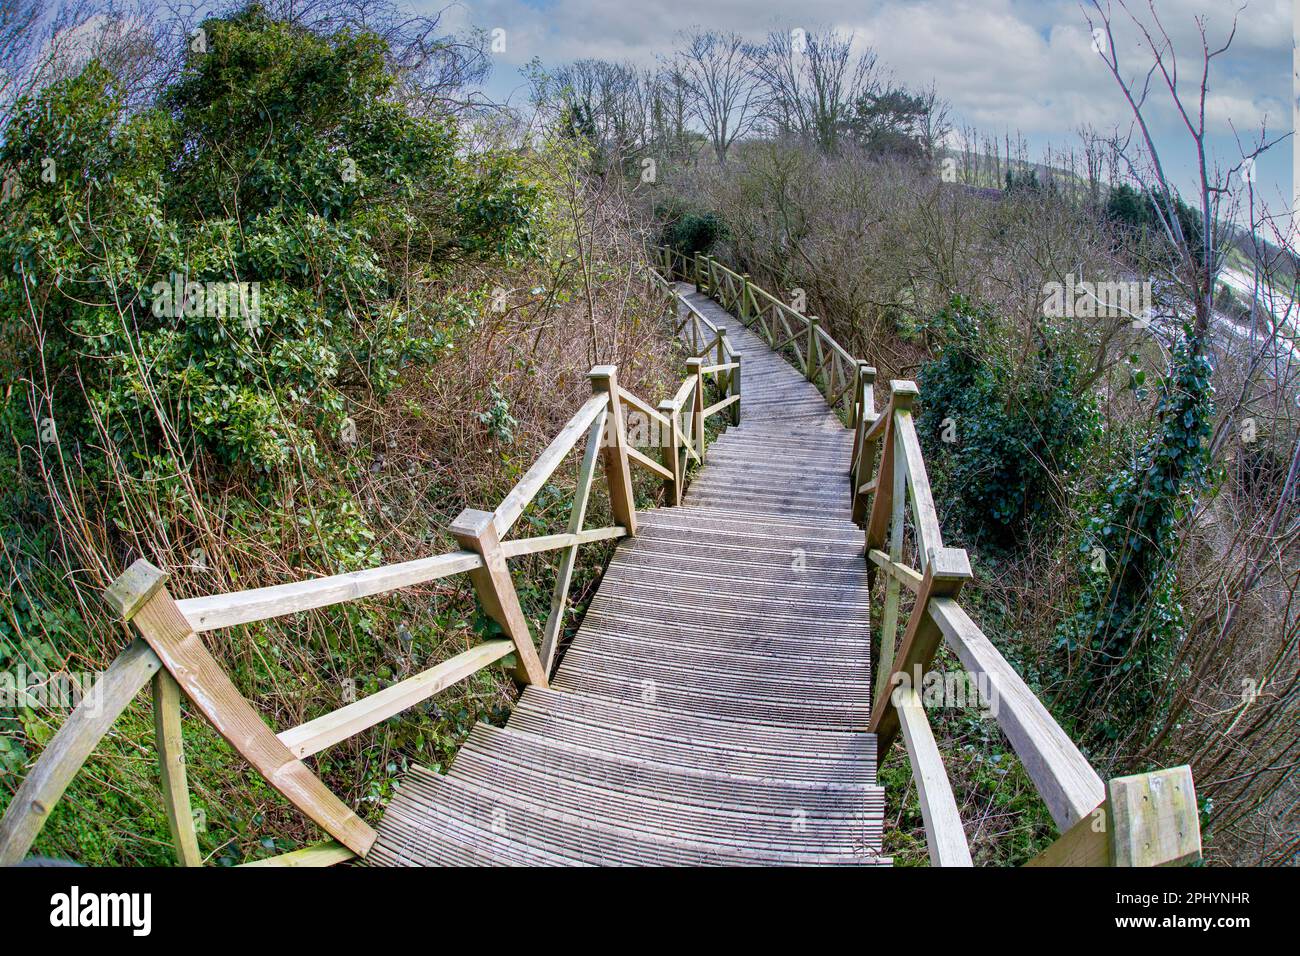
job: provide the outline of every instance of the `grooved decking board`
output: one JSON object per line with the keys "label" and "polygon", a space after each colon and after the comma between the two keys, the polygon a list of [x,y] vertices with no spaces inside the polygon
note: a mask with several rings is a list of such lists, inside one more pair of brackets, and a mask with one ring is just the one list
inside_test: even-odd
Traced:
{"label": "grooved decking board", "polygon": [[548,689],[527,687],[504,729],[481,724],[472,730],[445,777],[416,766],[405,776],[385,815],[368,862],[374,865],[729,865],[888,864],[880,856],[884,795],[876,783],[875,738],[867,733],[871,683],[869,609],[862,532],[851,520],[848,469],[853,439],[803,376],[715,303],[692,292],[692,303],[727,333],[743,360],[741,423],[714,441],[681,506],[641,512],[637,537],[621,541]]}

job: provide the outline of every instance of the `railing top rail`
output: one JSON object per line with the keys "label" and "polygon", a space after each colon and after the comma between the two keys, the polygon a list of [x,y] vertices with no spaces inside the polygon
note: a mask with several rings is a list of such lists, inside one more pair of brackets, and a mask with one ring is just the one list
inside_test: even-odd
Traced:
{"label": "railing top rail", "polygon": [[[483,558],[471,551],[461,550],[384,566],[257,588],[178,600],[177,604],[196,633],[253,622],[320,608],[425,583],[483,567]],[[505,534],[608,403],[605,394],[591,396],[570,419],[492,514],[499,537]]]}
{"label": "railing top rail", "polygon": [[504,537],[545,483],[608,403],[608,396],[602,393],[594,395],[586,401],[532,465],[494,512],[493,522],[499,537]]}
{"label": "railing top rail", "polygon": [[337,604],[429,582],[483,566],[482,557],[470,551],[456,551],[434,556],[357,571],[252,589],[179,600],[177,604],[196,633],[269,619]]}

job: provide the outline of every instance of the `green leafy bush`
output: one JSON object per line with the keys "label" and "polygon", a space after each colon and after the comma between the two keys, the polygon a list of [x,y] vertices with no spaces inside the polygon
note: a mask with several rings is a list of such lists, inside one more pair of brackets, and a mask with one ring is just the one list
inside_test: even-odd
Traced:
{"label": "green leafy bush", "polygon": [[[0,237],[0,303],[10,314],[37,312],[47,364],[75,367],[97,419],[115,441],[146,436],[135,463],[168,446],[168,433],[183,433],[218,462],[268,472],[317,460],[321,433],[333,437],[346,414],[348,386],[384,393],[404,365],[434,355],[452,330],[414,321],[394,297],[410,257],[432,271],[467,258],[515,256],[530,251],[537,194],[504,156],[462,157],[456,134],[445,124],[412,116],[385,98],[394,87],[378,38],[368,34],[319,37],[250,9],[231,19],[205,21],[209,52],[192,54],[180,79],[153,109],[129,116],[112,76],[97,64],[22,105],[0,160],[24,175],[22,197]],[[91,438],[87,403],[70,393],[50,411],[65,437]],[[205,283],[240,287],[227,309],[197,293]],[[48,163],[59,172],[52,184],[39,178]],[[401,248],[402,261],[388,261],[393,246]]]}
{"label": "green leafy bush", "polygon": [[1140,725],[1158,702],[1159,683],[1167,674],[1184,627],[1175,587],[1177,530],[1205,482],[1207,465],[1205,449],[1213,418],[1212,368],[1186,330],[1172,348],[1169,373],[1160,385],[1155,430],[1128,464],[1106,483],[1077,546],[1083,586],[1076,611],[1060,628],[1057,645],[1077,664],[1068,692],[1075,712],[1082,712],[1100,701],[1094,724],[1098,738],[1116,739]]}
{"label": "green leafy bush", "polygon": [[958,296],[932,323],[945,340],[940,356],[924,365],[918,378],[923,402],[918,424],[927,459],[942,471],[935,483],[944,495],[946,517],[957,519],[966,535],[985,544],[1010,548],[1023,540],[1035,525],[1050,513],[1050,503],[1060,500],[1059,482],[1074,471],[1096,434],[1099,418],[1092,395],[1080,387],[1080,369],[1074,357],[1049,331],[1044,333],[1044,344],[1016,368],[996,343],[995,317]]}
{"label": "green leafy bush", "polygon": [[726,238],[726,227],[721,218],[712,212],[701,213],[676,209],[662,209],[657,211],[657,217],[666,220],[662,230],[661,243],[689,258],[699,253],[708,254],[718,242]]}

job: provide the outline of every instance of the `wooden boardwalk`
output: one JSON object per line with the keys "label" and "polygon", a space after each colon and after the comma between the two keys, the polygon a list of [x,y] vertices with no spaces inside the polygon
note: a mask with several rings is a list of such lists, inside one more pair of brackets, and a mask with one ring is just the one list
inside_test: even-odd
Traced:
{"label": "wooden boardwalk", "polygon": [[868,597],[862,531],[851,520],[848,470],[853,440],[813,385],[719,305],[684,285],[678,289],[728,336],[745,361],[741,421],[715,442],[680,507],[643,512],[637,535],[622,541],[549,689],[527,687],[505,728],[476,725],[445,776],[417,767],[405,777],[382,822],[367,861],[373,865],[529,864],[887,864],[880,856],[884,794],[875,779],[876,738],[867,733],[871,684]]}
{"label": "wooden boardwalk", "polygon": [[[928,671],[943,644],[996,705],[990,709],[1060,834],[1029,866],[1149,866],[1191,863],[1201,859],[1200,813],[1189,765],[1104,780],[960,602],[962,587],[973,576],[966,551],[945,546],[914,419],[915,382],[891,380],[886,406],[876,410],[875,369],[843,348],[819,323],[709,256],[659,251],[663,273],[691,276],[695,287],[646,276],[692,356],[673,398],[655,407],[619,385],[613,365],[591,368],[592,393],[492,512],[466,509],[450,524],[459,550],[379,567],[179,600],[167,588],[168,572],[139,557],[103,593],[113,616],[136,633],[39,754],[0,820],[0,867],[24,861],[55,804],[121,712],[151,686],[162,800],[179,865],[204,863],[191,809],[182,734],[183,698],[279,794],[331,837],[245,866],[302,867],[363,860],[372,865],[881,864],[883,797],[874,766],[895,742],[905,743],[931,865],[969,867],[973,862],[961,815],[914,674]],[[207,648],[201,634],[355,601],[467,573],[483,608],[504,633],[299,725],[275,732]],[[524,691],[505,728],[476,725],[445,776],[417,767],[407,774],[376,830],[325,785],[305,759],[385,722],[511,654]],[[577,550],[610,538],[622,541],[573,641],[549,680]],[[571,450],[584,446],[566,533],[512,538],[510,531]],[[509,557],[550,551],[560,559],[540,652],[508,571]],[[660,476],[676,502],[686,455],[703,462],[680,505],[637,514],[631,480],[632,465]],[[626,442],[624,406],[663,426],[660,462]],[[598,460],[603,460],[611,524],[593,529],[583,524]],[[878,632],[869,633],[868,566],[884,592]],[[709,446],[702,422],[739,411],[741,421]],[[870,693],[873,637],[883,678]],[[848,411],[854,432],[843,428],[827,406]],[[790,350],[803,374],[765,344]]]}

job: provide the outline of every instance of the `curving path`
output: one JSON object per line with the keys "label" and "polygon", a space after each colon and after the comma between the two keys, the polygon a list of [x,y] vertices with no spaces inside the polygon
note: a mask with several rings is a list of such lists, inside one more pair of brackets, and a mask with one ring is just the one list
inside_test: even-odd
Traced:
{"label": "curving path", "polygon": [[876,739],[867,733],[870,679],[870,634],[862,531],[851,521],[847,469],[853,439],[802,375],[710,299],[682,285],[694,305],[727,334],[743,358],[741,422],[717,439],[680,506],[641,512],[637,537],[622,541],[549,689],[526,688],[505,728],[477,725],[445,775],[414,767],[389,806],[367,860],[373,865],[888,864],[880,855],[884,795],[875,778]]}

